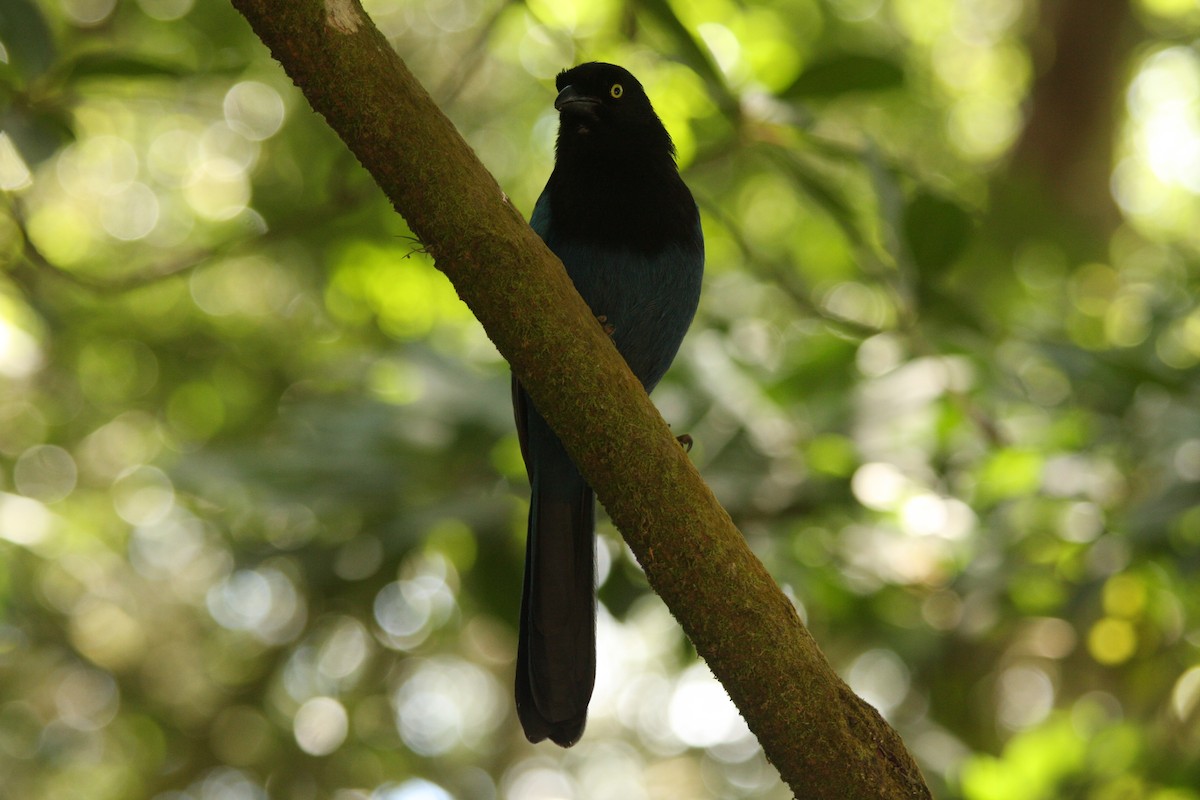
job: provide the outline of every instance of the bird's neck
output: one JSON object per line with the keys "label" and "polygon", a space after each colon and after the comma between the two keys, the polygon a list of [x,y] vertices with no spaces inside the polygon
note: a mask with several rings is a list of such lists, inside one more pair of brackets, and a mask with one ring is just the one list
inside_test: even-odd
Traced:
{"label": "bird's neck", "polygon": [[585,151],[560,147],[549,185],[555,230],[569,236],[626,245],[635,249],[654,250],[667,241],[678,241],[695,226],[695,206],[679,175],[670,151],[648,153],[644,150],[590,148]]}

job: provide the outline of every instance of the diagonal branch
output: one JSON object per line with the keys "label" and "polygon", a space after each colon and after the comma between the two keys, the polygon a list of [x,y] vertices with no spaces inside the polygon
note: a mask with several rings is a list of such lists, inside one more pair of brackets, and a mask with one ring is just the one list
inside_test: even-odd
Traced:
{"label": "diagonal branch", "polygon": [[560,263],[541,242],[362,10],[357,0],[232,0],[308,99],[367,168],[469,306],[563,442],[637,556],[650,581],[731,696],[768,755],[799,798],[926,798],[930,796],[912,759],[893,730],[837,677],[798,617],[705,484],[568,279]]}

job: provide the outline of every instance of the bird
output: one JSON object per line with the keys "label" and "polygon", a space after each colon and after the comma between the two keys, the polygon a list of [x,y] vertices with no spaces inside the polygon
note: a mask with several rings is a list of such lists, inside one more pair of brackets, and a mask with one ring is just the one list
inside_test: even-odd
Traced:
{"label": "bird", "polygon": [[[591,61],[560,72],[556,79],[559,124],[553,169],[530,217],[531,226],[563,263],[570,278],[647,393],[654,389],[674,359],[698,307],[705,259],[699,208],[677,170],[675,145],[640,83],[628,70],[613,64]],[[515,683],[516,708],[525,736],[534,743],[548,739],[568,748],[581,738],[596,677],[595,505],[593,491],[514,375],[512,389],[517,431],[531,489]]]}

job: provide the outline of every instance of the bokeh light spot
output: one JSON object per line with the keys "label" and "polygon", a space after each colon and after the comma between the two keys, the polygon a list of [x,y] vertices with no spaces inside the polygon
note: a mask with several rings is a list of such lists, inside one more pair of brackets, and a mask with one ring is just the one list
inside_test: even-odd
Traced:
{"label": "bokeh light spot", "polygon": [[1111,577],[1105,584],[1103,594],[1104,609],[1109,615],[1133,619],[1139,617],[1144,609],[1147,601],[1147,592],[1145,584],[1139,576],[1130,574],[1119,574]]}
{"label": "bokeh light spot", "polygon": [[689,746],[698,747],[708,747],[740,740],[750,735],[744,721],[722,686],[713,676],[706,664],[695,664],[683,673],[675,687],[668,706],[668,718],[671,731],[678,739]]}
{"label": "bokeh light spot", "polygon": [[377,593],[374,604],[374,617],[385,635],[388,646],[401,650],[411,649],[422,643],[435,626],[444,622],[456,608],[455,597],[446,579],[444,559],[420,559],[413,568],[414,575],[386,585]]}
{"label": "bokeh light spot", "polygon": [[542,767],[523,769],[512,778],[504,795],[507,800],[575,800],[579,796],[569,776],[563,772]]}
{"label": "bokeh light spot", "polygon": [[107,672],[82,667],[72,667],[66,669],[56,682],[54,700],[59,719],[76,730],[91,731],[104,727],[113,719],[117,712],[120,700],[117,684]]}
{"label": "bokeh light spot", "polygon": [[1178,678],[1172,691],[1171,702],[1172,710],[1179,719],[1185,721],[1191,718],[1195,711],[1200,700],[1200,665],[1187,670]]}
{"label": "bokeh light spot", "polygon": [[17,490],[25,496],[50,504],[63,500],[74,490],[78,476],[76,464],[72,456],[64,449],[55,445],[37,445],[27,450],[18,458],[13,470],[13,477]]}
{"label": "bokeh light spot", "polygon": [[32,185],[32,174],[6,132],[0,132],[0,190],[9,191],[19,191]]}
{"label": "bokeh light spot", "polygon": [[444,657],[415,663],[415,669],[393,694],[392,699],[397,729],[406,745],[416,753],[425,756],[434,756],[446,753],[459,745],[472,746],[491,734],[503,717],[503,702],[507,701],[509,692],[502,690],[493,676],[476,665],[460,659]]}
{"label": "bokeh light spot", "polygon": [[1044,671],[1034,666],[1014,666],[1001,673],[997,686],[998,703],[997,718],[1000,724],[1008,729],[1017,730],[1032,727],[1046,718],[1053,706],[1055,691],[1053,683]]}
{"label": "bokeh light spot", "polygon": [[88,599],[78,604],[72,609],[70,629],[72,643],[94,663],[107,669],[119,670],[137,663],[144,653],[146,636],[141,623],[118,604],[96,599]]}
{"label": "bokeh light spot", "polygon": [[293,732],[297,743],[300,748],[311,755],[322,756],[332,753],[345,741],[349,728],[348,715],[343,705],[337,700],[327,697],[316,697],[305,702],[296,713],[293,725]]}
{"label": "bokeh light spot", "polygon": [[121,518],[133,525],[151,525],[160,521],[170,512],[174,505],[175,495],[174,488],[170,479],[163,471],[155,467],[139,466],[126,471],[114,483],[112,489],[112,499],[114,507]]}
{"label": "bokeh light spot", "polygon": [[861,654],[851,665],[846,676],[847,682],[856,693],[886,716],[892,712],[907,696],[910,686],[910,674],[908,669],[895,653],[884,649],[874,649]]}
{"label": "bokeh light spot", "polygon": [[894,465],[878,462],[865,464],[855,471],[851,481],[851,488],[856,498],[866,507],[878,510],[890,510],[899,504],[907,489],[908,483],[906,478]]}
{"label": "bokeh light spot", "polygon": [[96,26],[104,22],[112,13],[116,5],[116,0],[60,0],[63,10],[72,22],[82,27],[89,27]]}
{"label": "bokeh light spot", "polygon": [[53,517],[47,508],[40,501],[17,495],[0,493],[0,537],[19,545],[32,546],[44,541],[50,533]]}
{"label": "bokeh light spot", "polygon": [[370,796],[370,800],[456,800],[453,796],[441,787],[427,780],[417,778],[413,778],[396,785],[386,785],[375,790]]}
{"label": "bokeh light spot", "polygon": [[333,681],[342,681],[354,675],[363,665],[371,651],[371,640],[365,626],[355,618],[343,617],[337,623],[322,645],[316,663],[318,671],[326,678]]}
{"label": "bokeh light spot", "polygon": [[292,638],[304,621],[304,610],[303,600],[292,583],[283,573],[270,567],[256,570],[245,569],[237,571],[211,588],[207,594],[207,606],[215,621],[230,630],[251,632],[266,643],[281,643]]}
{"label": "bokeh light spot", "polygon": [[158,222],[160,211],[158,198],[148,186],[139,182],[134,182],[109,196],[101,211],[101,224],[110,235],[119,240],[130,241],[144,238],[154,229]]}
{"label": "bokeh light spot", "polygon": [[191,208],[200,216],[213,221],[222,221],[231,219],[245,210],[250,199],[250,186],[244,167],[227,157],[208,158],[192,171],[184,188],[184,196]]}
{"label": "bokeh light spot", "polygon": [[231,129],[253,141],[265,140],[275,134],[282,125],[285,114],[284,103],[278,92],[272,87],[257,81],[242,81],[233,86],[227,93],[224,99],[224,112],[226,121]]}
{"label": "bokeh light spot", "polygon": [[36,372],[42,361],[41,351],[36,339],[12,321],[0,314],[0,375],[10,378],[24,378]]}
{"label": "bokeh light spot", "polygon": [[1087,642],[1089,652],[1098,663],[1111,666],[1120,664],[1131,658],[1135,653],[1138,641],[1136,632],[1129,620],[1107,617],[1095,623],[1089,631]]}

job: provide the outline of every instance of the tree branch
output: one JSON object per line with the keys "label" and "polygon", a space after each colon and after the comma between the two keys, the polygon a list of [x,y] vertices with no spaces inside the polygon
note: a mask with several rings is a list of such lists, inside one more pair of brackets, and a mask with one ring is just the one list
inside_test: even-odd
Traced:
{"label": "tree branch", "polygon": [[838,678],[782,593],[749,549],[568,279],[560,263],[534,233],[362,10],[357,0],[232,0],[308,99],[367,168],[469,306],[567,448],[637,556],[650,581],[730,695],[789,786],[801,798],[926,798],[930,796],[912,759],[894,731]]}

